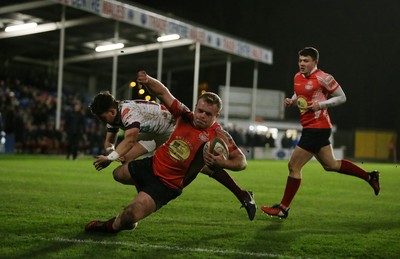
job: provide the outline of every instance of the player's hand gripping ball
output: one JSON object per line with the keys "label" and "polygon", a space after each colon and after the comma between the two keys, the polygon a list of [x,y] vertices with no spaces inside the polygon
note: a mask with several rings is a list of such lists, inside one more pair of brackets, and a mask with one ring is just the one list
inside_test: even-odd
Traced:
{"label": "player's hand gripping ball", "polygon": [[214,137],[213,139],[205,143],[203,150],[203,156],[208,152],[216,156],[220,154],[222,154],[226,160],[227,158],[228,160],[229,154],[228,148],[225,142],[221,139],[217,137]]}

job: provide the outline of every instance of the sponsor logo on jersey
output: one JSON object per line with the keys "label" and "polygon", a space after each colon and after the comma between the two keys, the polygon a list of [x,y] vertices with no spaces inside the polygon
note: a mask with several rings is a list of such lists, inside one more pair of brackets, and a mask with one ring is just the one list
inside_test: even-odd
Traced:
{"label": "sponsor logo on jersey", "polygon": [[185,160],[189,157],[190,153],[190,148],[188,144],[183,140],[174,140],[169,144],[168,148],[170,155],[174,158],[180,161],[184,161]]}
{"label": "sponsor logo on jersey", "polygon": [[305,98],[301,96],[300,95],[297,99],[297,105],[301,113],[303,113],[307,111],[307,106],[308,106],[307,102]]}
{"label": "sponsor logo on jersey", "polygon": [[208,132],[204,131],[202,131],[199,135],[198,139],[203,142],[205,142],[209,141],[209,136]]}
{"label": "sponsor logo on jersey", "polygon": [[312,81],[311,81],[307,82],[307,84],[305,85],[305,89],[309,91],[313,89],[313,85]]}

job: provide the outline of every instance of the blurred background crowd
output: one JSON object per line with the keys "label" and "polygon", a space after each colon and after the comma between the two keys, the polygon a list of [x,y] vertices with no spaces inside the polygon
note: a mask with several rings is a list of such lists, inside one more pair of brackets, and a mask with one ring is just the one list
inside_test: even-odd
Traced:
{"label": "blurred background crowd", "polygon": [[80,154],[96,155],[102,152],[102,146],[104,134],[104,126],[92,116],[87,107],[91,100],[72,92],[63,92],[62,97],[62,108],[60,128],[56,130],[55,123],[55,119],[57,102],[56,93],[49,88],[46,82],[23,83],[18,79],[0,80],[0,110],[1,118],[0,126],[5,152],[11,153],[44,154],[65,154],[68,158],[75,159],[77,155],[75,147]]}
{"label": "blurred background crowd", "polygon": [[[69,159],[76,159],[78,155],[86,155],[95,156],[104,152],[103,144],[106,127],[93,116],[88,108],[92,97],[83,96],[75,92],[64,90],[62,94],[62,104],[60,129],[55,128],[57,100],[56,91],[45,82],[26,82],[18,79],[0,80],[0,132],[2,132],[3,148],[0,153],[35,154],[53,154],[64,155]],[[245,130],[241,128],[232,127],[227,129],[235,140],[237,144],[251,156],[253,147],[276,147],[275,139],[269,134],[258,134],[253,131]],[[293,144],[292,139],[289,144],[277,144],[285,148],[291,148]]]}

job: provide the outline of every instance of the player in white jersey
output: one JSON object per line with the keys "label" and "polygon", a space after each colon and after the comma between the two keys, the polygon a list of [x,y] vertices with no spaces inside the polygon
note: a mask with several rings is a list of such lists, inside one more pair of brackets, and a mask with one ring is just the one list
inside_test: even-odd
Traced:
{"label": "player in white jersey", "polygon": [[[125,100],[119,102],[118,109],[120,112],[120,119],[106,124],[108,133],[106,137],[106,141],[105,145],[108,147],[112,147],[110,141],[114,141],[113,144],[115,144],[115,136],[120,128],[125,131],[128,129],[135,128],[139,129],[139,134],[137,138],[139,144],[141,145],[135,148],[139,148],[139,152],[134,152],[134,149],[131,148],[125,156],[125,160],[129,161],[133,160],[142,155],[151,155],[151,152],[168,140],[169,136],[173,132],[175,125],[174,119],[165,106],[153,102],[142,100]],[[141,146],[146,149],[141,150]]]}
{"label": "player in white jersey", "polygon": [[[166,142],[173,131],[175,126],[175,120],[168,110],[163,105],[143,100],[130,100],[118,101],[107,91],[97,94],[90,105],[91,112],[98,118],[107,125],[107,131],[104,146],[108,155],[99,155],[93,164],[97,170],[101,170],[108,166],[112,161],[129,162],[141,156],[149,154],[157,148]],[[215,179],[226,187],[235,195],[245,208],[250,220],[254,219],[256,211],[256,206],[252,192],[241,189],[225,170],[219,170],[215,172],[203,172]],[[124,184],[133,184],[130,176],[114,170],[113,175],[115,180]],[[124,139],[115,147],[117,140],[118,129],[124,129]]]}
{"label": "player in white jersey", "polygon": [[[108,92],[100,92],[94,99],[90,107],[93,114],[106,124],[107,130],[104,146],[109,156],[114,151],[120,155],[115,159],[110,159],[106,156],[99,155],[94,163],[97,170],[101,170],[108,166],[114,160],[125,162],[129,162],[143,155],[148,154],[167,141],[175,126],[174,118],[164,106],[159,104],[143,100],[130,100],[118,101]],[[119,128],[125,131],[124,139],[114,148],[117,141]]]}

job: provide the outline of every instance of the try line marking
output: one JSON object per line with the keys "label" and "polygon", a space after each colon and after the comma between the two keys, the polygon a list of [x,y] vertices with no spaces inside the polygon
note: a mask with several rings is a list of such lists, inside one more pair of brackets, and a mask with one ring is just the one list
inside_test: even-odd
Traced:
{"label": "try line marking", "polygon": [[[177,251],[181,251],[186,252],[184,251],[194,252],[214,254],[229,255],[233,255],[257,257],[269,257],[278,258],[282,257],[289,258],[297,258],[293,257],[284,256],[281,254],[261,253],[253,252],[249,252],[233,250],[219,250],[200,248],[181,247],[175,246],[170,246],[153,244],[141,243],[137,243],[118,241],[99,241],[88,239],[83,240],[81,239],[71,239],[58,237],[50,238],[40,238],[33,238],[45,241],[49,241],[65,243],[71,243],[80,244],[78,243],[87,244],[94,244],[114,246],[138,247],[143,248],[149,248],[170,250]],[[32,240],[32,237],[27,238]]]}

